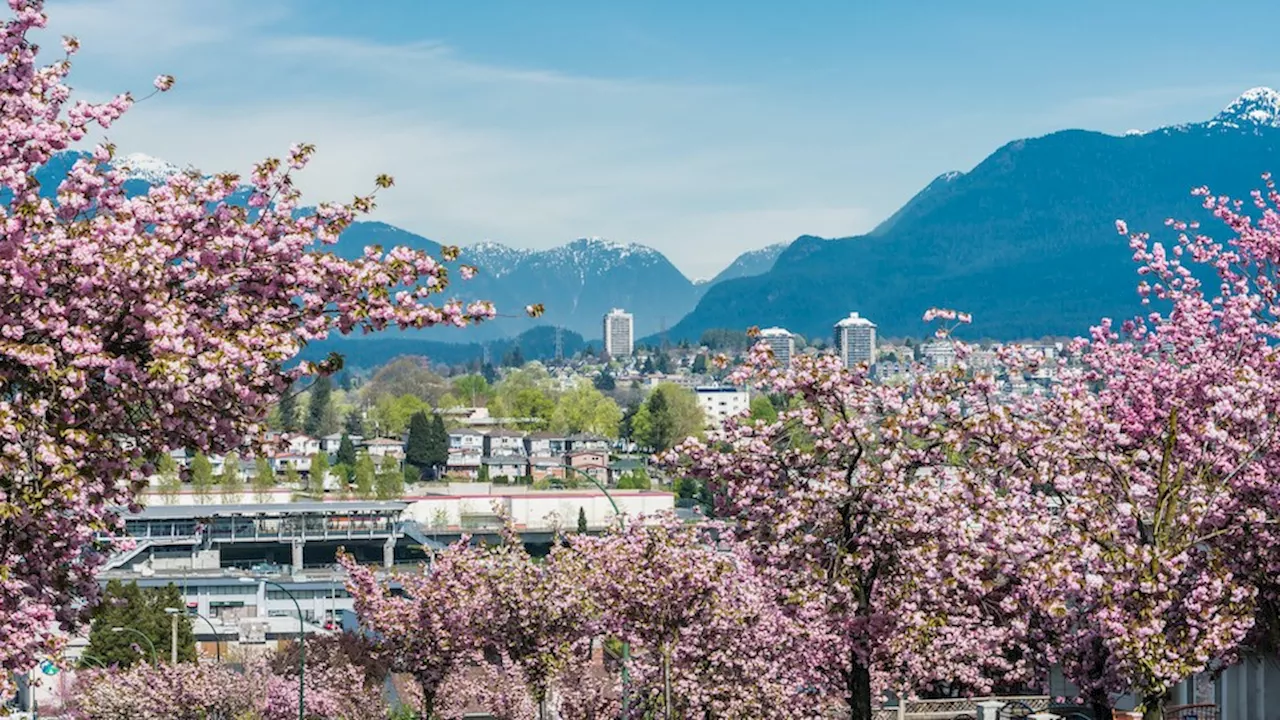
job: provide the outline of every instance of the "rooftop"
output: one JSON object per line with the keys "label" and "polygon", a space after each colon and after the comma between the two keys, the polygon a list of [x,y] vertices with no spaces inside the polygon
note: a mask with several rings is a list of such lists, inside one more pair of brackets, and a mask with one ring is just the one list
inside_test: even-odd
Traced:
{"label": "rooftop", "polygon": [[400,513],[409,503],[394,501],[336,501],[332,502],[304,501],[288,503],[256,503],[189,505],[158,505],[145,508],[138,514],[123,512],[124,519],[162,520],[167,519],[184,519],[229,516],[285,515],[315,514]]}

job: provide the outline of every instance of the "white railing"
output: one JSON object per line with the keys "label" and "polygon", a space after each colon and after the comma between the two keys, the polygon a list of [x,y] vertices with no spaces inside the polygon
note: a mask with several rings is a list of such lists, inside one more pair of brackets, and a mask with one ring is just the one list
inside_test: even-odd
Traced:
{"label": "white railing", "polygon": [[1007,696],[1003,697],[955,698],[920,700],[906,700],[901,707],[884,707],[873,712],[874,720],[953,720],[965,716],[979,720],[979,703],[994,701],[1015,705],[1021,709],[1022,704],[1029,707],[1032,712],[1045,712],[1050,705],[1050,696]]}

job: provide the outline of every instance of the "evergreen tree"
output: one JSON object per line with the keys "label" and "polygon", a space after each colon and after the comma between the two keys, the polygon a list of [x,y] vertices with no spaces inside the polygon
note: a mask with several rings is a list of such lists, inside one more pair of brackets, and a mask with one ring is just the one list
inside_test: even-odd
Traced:
{"label": "evergreen tree", "polygon": [[244,488],[244,483],[241,475],[239,458],[236,454],[232,453],[224,457],[223,470],[219,477],[219,485],[222,503],[235,503],[240,501]]}
{"label": "evergreen tree", "polygon": [[699,353],[694,359],[691,366],[691,372],[695,374],[706,374],[708,371],[708,365],[707,358],[705,353]]}
{"label": "evergreen tree", "polygon": [[276,484],[274,472],[268,459],[260,456],[255,459],[255,471],[252,485],[255,492],[256,498],[259,502],[265,502],[269,497]]}
{"label": "evergreen tree", "polygon": [[394,499],[402,496],[404,491],[404,475],[394,457],[385,456],[375,478],[375,492],[377,499],[382,500]]}
{"label": "evergreen tree", "polygon": [[614,377],[607,367],[597,375],[593,382],[595,388],[603,392],[610,392],[616,389],[616,381]]}
{"label": "evergreen tree", "polygon": [[491,478],[490,477],[490,472],[488,466],[482,464],[479,469],[477,478],[478,482],[489,482]]}
{"label": "evergreen tree", "polygon": [[491,363],[484,363],[481,368],[480,374],[490,385],[497,383],[499,378],[497,372]]}
{"label": "evergreen tree", "polygon": [[645,441],[646,445],[659,452],[669,449],[674,441],[675,425],[675,419],[672,415],[666,392],[660,388],[652,392],[646,402],[648,412],[649,426],[648,436]]}
{"label": "evergreen tree", "polygon": [[350,436],[365,437],[365,426],[363,413],[360,408],[352,408],[347,414],[344,423],[343,431]]}
{"label": "evergreen tree", "polygon": [[657,360],[655,364],[655,369],[658,373],[665,374],[669,374],[671,371],[669,356],[666,352],[659,352],[657,355]]}
{"label": "evergreen tree", "polygon": [[348,434],[343,434],[339,446],[336,456],[336,462],[349,467],[355,467],[357,460],[357,454],[355,446]]}
{"label": "evergreen tree", "polygon": [[208,457],[202,453],[196,453],[191,462],[191,481],[192,489],[200,503],[205,503],[215,483],[212,464]]}
{"label": "evergreen tree", "polygon": [[327,456],[323,453],[317,453],[310,459],[309,472],[306,484],[306,489],[313,492],[318,492],[322,493],[324,490],[324,480],[330,468]]}
{"label": "evergreen tree", "polygon": [[412,416],[410,420],[408,437],[406,445],[406,462],[421,471],[431,465],[432,458],[431,437],[431,422],[425,412],[419,411]]}
{"label": "evergreen tree", "polygon": [[586,534],[588,531],[588,526],[587,519],[584,508],[580,506],[577,521],[577,532],[580,534]]}
{"label": "evergreen tree", "polygon": [[356,495],[364,500],[375,496],[375,479],[376,473],[374,463],[367,452],[361,452],[354,466],[354,482]]}
{"label": "evergreen tree", "polygon": [[280,430],[287,432],[297,432],[299,429],[299,423],[297,401],[297,397],[292,386],[287,389],[281,397],[278,406],[280,418]]}
{"label": "evergreen tree", "polygon": [[331,399],[332,387],[332,379],[322,374],[313,383],[310,388],[309,395],[307,416],[303,431],[314,437],[319,437],[327,434],[325,425],[332,420]]}
{"label": "evergreen tree", "polygon": [[428,458],[430,466],[433,470],[433,479],[438,478],[439,471],[448,464],[449,452],[449,437],[442,417],[438,413],[433,415],[429,437]]}
{"label": "evergreen tree", "polygon": [[[171,657],[172,621],[165,608],[177,608],[183,610],[178,615],[178,662],[193,662],[196,656],[191,617],[187,614],[185,602],[180,589],[172,584],[162,588],[141,589],[134,583],[125,584],[118,580],[111,580],[105,589],[101,600],[92,613],[89,634],[89,644],[85,651],[86,656],[105,665],[131,666],[140,661],[151,662],[151,646],[155,647],[157,659],[166,663]],[[140,638],[138,632],[150,640],[150,644]],[[117,627],[129,629],[119,632],[113,630]]]}

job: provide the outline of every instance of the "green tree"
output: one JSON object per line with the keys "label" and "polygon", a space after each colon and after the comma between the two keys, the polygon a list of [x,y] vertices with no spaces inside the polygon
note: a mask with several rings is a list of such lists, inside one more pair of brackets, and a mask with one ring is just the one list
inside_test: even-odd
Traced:
{"label": "green tree", "polygon": [[396,398],[408,395],[414,396],[428,405],[435,405],[450,388],[450,382],[432,370],[427,359],[419,356],[401,356],[392,360],[377,370],[360,391],[364,402],[374,403],[383,398]]}
{"label": "green tree", "polygon": [[279,429],[286,432],[297,432],[299,429],[299,423],[296,391],[294,387],[289,387],[281,397],[278,404],[279,420]]}
{"label": "green tree", "polygon": [[648,410],[649,433],[645,444],[657,451],[663,451],[690,436],[700,435],[704,429],[705,417],[695,394],[691,391],[671,383],[660,383],[651,393],[645,404]]}
{"label": "green tree", "polygon": [[375,492],[377,499],[382,500],[396,499],[404,495],[404,474],[395,458],[386,455],[382,460],[375,478]]}
{"label": "green tree", "polygon": [[448,463],[449,449],[449,437],[442,416],[438,414],[433,414],[429,437],[428,458],[429,466],[438,471],[432,475],[434,480]]}
{"label": "green tree", "polygon": [[344,433],[341,439],[338,450],[336,454],[336,462],[351,467],[355,466],[357,459],[356,448],[349,435]]}
{"label": "green tree", "polygon": [[286,467],[284,481],[287,487],[298,489],[302,489],[302,480],[296,468],[293,463],[289,463]]}
{"label": "green tree", "polygon": [[652,482],[647,472],[643,467],[639,467],[625,473],[619,478],[617,485],[618,489],[649,490],[652,486]]}
{"label": "green tree", "polygon": [[[141,589],[136,583],[123,584],[120,580],[110,580],[91,616],[88,645],[84,654],[104,664],[128,667],[140,661],[151,662],[151,646],[141,639],[132,630],[146,636],[155,647],[158,658],[165,663],[171,656],[172,622],[165,608],[176,608],[182,610],[178,615],[178,662],[194,662],[196,657],[191,618],[186,611],[185,601],[179,588],[172,584],[162,588]],[[128,628],[132,631],[115,632],[115,627]]]}
{"label": "green tree", "polygon": [[593,381],[595,388],[604,392],[610,392],[616,389],[616,381],[613,375],[610,371],[608,367],[604,367],[597,375]]}
{"label": "green tree", "polygon": [[432,423],[425,411],[419,411],[412,416],[409,425],[409,432],[406,447],[406,463],[418,469],[420,473],[431,465],[432,455]]}
{"label": "green tree", "polygon": [[159,479],[159,491],[161,495],[171,499],[176,497],[181,490],[181,477],[176,463],[171,454],[166,452],[161,455],[156,464],[156,473]]}
{"label": "green tree", "polygon": [[224,456],[223,468],[218,481],[222,503],[235,503],[240,501],[244,490],[244,483],[241,473],[239,457],[234,453]]}
{"label": "green tree", "polygon": [[358,497],[365,499],[373,498],[376,494],[375,485],[376,470],[372,459],[367,452],[361,452],[354,466],[354,477],[355,491]]}
{"label": "green tree", "polygon": [[615,401],[602,393],[589,382],[582,380],[567,392],[562,395],[551,418],[551,428],[558,432],[570,433],[589,432],[613,438],[618,436],[618,431],[622,418],[622,412]]}
{"label": "green tree", "polygon": [[579,509],[577,521],[577,530],[578,534],[587,534],[588,530],[588,525],[584,507],[580,506]]}
{"label": "green tree", "polygon": [[206,503],[215,483],[212,464],[208,457],[202,453],[196,453],[191,462],[191,485],[199,503]]}
{"label": "green tree", "polygon": [[344,433],[350,436],[364,437],[365,432],[363,412],[359,407],[348,410],[344,422],[343,429]]}
{"label": "green tree", "polygon": [[757,420],[769,423],[775,422],[778,418],[778,411],[768,396],[762,395],[757,395],[751,399],[750,406],[750,412],[748,420],[752,422]]}
{"label": "green tree", "polygon": [[416,396],[407,394],[396,397],[388,396],[379,397],[375,403],[371,414],[376,425],[376,430],[379,435],[390,437],[400,438],[408,426],[413,415],[430,409],[429,403]]}
{"label": "green tree", "polygon": [[706,353],[699,353],[694,359],[691,366],[691,372],[695,374],[706,374],[708,371],[708,363]]}
{"label": "green tree", "polygon": [[309,390],[308,397],[307,417],[304,426],[304,431],[314,437],[319,437],[336,432],[336,414],[332,404],[332,394],[333,386],[332,379],[326,375],[321,375],[315,379]]}
{"label": "green tree", "polygon": [[275,475],[269,460],[264,457],[260,456],[255,459],[255,471],[252,485],[258,502],[265,502],[270,496],[276,485]]}
{"label": "green tree", "polygon": [[329,471],[330,467],[327,457],[324,453],[315,453],[310,460],[309,471],[305,489],[314,492],[324,492],[324,480]]}
{"label": "green tree", "polygon": [[463,405],[471,407],[481,407],[486,406],[493,393],[493,389],[489,382],[483,375],[475,374],[470,374],[453,379],[451,394],[459,399]]}
{"label": "green tree", "polygon": [[488,466],[482,464],[479,469],[477,478],[478,482],[490,482],[490,472]]}
{"label": "green tree", "polygon": [[484,363],[481,368],[481,375],[488,383],[493,384],[498,381],[498,375],[496,370],[491,363]]}

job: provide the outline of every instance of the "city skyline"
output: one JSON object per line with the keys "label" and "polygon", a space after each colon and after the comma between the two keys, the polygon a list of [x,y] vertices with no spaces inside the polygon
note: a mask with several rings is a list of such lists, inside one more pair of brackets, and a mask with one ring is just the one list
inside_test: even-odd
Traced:
{"label": "city skyline", "polygon": [[[252,162],[301,140],[317,143],[320,152],[299,186],[317,201],[365,192],[379,172],[396,176],[397,187],[381,196],[377,218],[439,241],[464,245],[490,239],[516,247],[541,249],[593,234],[662,250],[688,277],[710,277],[739,253],[809,234],[835,238],[867,231],[943,171],[966,171],[1003,143],[1075,126],[1115,133],[1208,118],[1248,87],[1280,84],[1278,69],[1259,65],[1255,52],[1280,9],[1261,2],[1246,3],[1254,22],[1240,29],[1243,41],[1216,48],[1213,68],[1180,62],[1181,48],[1166,40],[1179,27],[1194,26],[1203,10],[1188,2],[1167,2],[1157,18],[1137,7],[1100,4],[1007,13],[1008,3],[988,1],[907,17],[904,9],[817,3],[802,10],[657,4],[641,9],[570,3],[553,12],[502,2],[483,11],[468,6],[386,2],[373,12],[334,2],[278,3],[266,8],[232,0],[217,14],[192,3],[150,4],[138,0],[54,1],[46,46],[55,47],[57,33],[77,34],[84,43],[70,80],[81,97],[97,100],[130,88],[140,97],[158,72],[179,78],[173,92],[145,103],[109,132],[120,148],[211,171],[247,171]],[[1081,20],[1099,14],[1110,18],[1105,27]],[[1130,28],[1152,23],[1153,31],[1134,36]]]}

